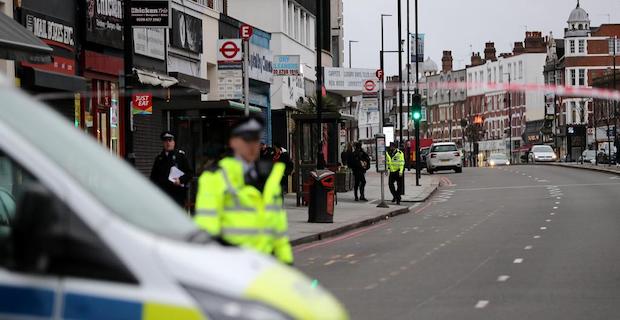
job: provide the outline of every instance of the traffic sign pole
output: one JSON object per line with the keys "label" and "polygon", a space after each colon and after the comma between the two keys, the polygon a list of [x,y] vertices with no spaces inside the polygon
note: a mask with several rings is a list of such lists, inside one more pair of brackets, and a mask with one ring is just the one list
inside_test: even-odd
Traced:
{"label": "traffic sign pole", "polygon": [[240,34],[243,40],[243,48],[244,60],[243,64],[244,76],[244,93],[245,113],[245,117],[249,116],[250,112],[249,106],[250,102],[249,93],[249,41],[253,33],[253,28],[249,25],[244,24],[240,28]]}
{"label": "traffic sign pole", "polygon": [[249,105],[249,41],[243,41],[244,61],[243,65],[244,77],[244,95],[245,113],[245,117],[249,116],[250,112]]}

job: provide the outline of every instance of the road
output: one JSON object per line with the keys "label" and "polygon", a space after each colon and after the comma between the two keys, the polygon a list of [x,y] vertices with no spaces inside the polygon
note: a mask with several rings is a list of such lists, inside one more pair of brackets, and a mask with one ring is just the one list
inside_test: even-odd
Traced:
{"label": "road", "polygon": [[443,174],[445,183],[428,202],[411,209],[412,213],[333,239],[298,247],[296,254],[297,266],[339,297],[350,311],[353,319],[620,319],[620,180],[612,175],[551,166],[514,166],[505,168],[466,168],[463,174]]}

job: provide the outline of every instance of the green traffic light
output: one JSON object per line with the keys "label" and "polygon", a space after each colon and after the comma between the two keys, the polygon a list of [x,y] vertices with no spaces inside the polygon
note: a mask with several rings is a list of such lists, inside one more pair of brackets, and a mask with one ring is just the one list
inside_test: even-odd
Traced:
{"label": "green traffic light", "polygon": [[413,115],[413,119],[416,120],[420,120],[421,118],[421,113],[417,112],[414,112]]}

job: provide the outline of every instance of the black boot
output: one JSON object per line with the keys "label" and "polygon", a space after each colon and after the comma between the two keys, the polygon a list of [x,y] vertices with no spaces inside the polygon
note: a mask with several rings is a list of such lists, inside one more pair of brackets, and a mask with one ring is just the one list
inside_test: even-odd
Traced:
{"label": "black boot", "polygon": [[360,197],[361,195],[360,200],[363,201],[368,201],[365,197],[365,191],[364,187],[361,187],[360,190]]}
{"label": "black boot", "polygon": [[354,201],[359,201],[358,196],[358,192],[357,188],[355,189],[354,190]]}

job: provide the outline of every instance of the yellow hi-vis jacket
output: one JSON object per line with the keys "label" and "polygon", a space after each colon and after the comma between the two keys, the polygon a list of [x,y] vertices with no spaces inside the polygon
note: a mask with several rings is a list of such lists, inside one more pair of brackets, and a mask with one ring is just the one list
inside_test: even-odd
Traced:
{"label": "yellow hi-vis jacket", "polygon": [[285,170],[285,165],[281,163],[275,164],[267,180],[262,193],[253,186],[245,184],[243,165],[239,160],[232,158],[224,158],[219,163],[219,170],[204,172],[199,179],[198,189],[196,201],[196,212],[195,221],[199,227],[233,245],[249,248],[269,255],[273,255],[282,262],[290,264],[293,262],[293,255],[287,232],[288,226],[286,213],[283,207],[280,183]]}
{"label": "yellow hi-vis jacket", "polygon": [[404,157],[404,153],[400,150],[397,150],[395,155],[392,157],[387,151],[386,155],[387,167],[390,172],[399,172],[399,174],[403,174],[404,170],[405,161]]}

